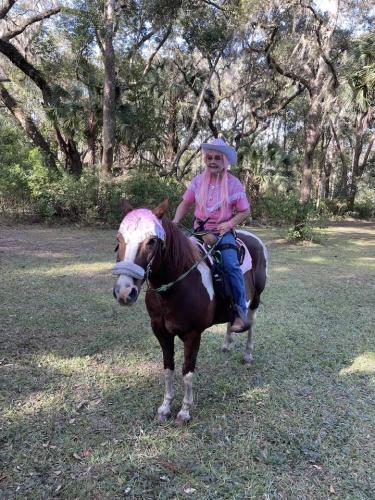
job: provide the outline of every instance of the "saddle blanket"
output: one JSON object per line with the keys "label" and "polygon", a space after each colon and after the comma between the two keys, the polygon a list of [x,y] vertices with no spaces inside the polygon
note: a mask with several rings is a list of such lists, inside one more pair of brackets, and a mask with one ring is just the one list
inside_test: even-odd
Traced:
{"label": "saddle blanket", "polygon": [[[247,247],[240,238],[236,237],[236,242],[239,247],[243,248],[244,254],[244,258],[242,263],[240,267],[243,274],[248,271],[252,269],[252,260],[251,255]],[[203,256],[208,253],[208,251],[204,244],[200,240],[193,236],[190,236],[190,239],[195,246],[197,246]],[[211,255],[208,255],[207,260],[211,267],[213,264],[213,259]]]}

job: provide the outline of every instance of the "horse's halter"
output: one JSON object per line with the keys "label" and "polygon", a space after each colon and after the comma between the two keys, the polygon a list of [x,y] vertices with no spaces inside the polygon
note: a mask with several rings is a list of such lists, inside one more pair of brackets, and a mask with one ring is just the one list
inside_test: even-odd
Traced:
{"label": "horse's halter", "polygon": [[[132,261],[128,260],[124,260],[116,263],[112,270],[112,274],[117,275],[126,275],[133,278],[142,280],[142,285],[146,279],[148,285],[148,280],[149,276],[152,272],[151,267],[153,263],[161,244],[162,252],[165,247],[165,243],[160,237],[155,237],[156,241],[155,247],[150,259],[145,269]],[[115,251],[118,249],[119,245],[117,245]]]}
{"label": "horse's halter", "polygon": [[161,244],[161,252],[163,253],[166,247],[165,241],[158,237],[156,237],[156,242],[154,250],[152,255],[146,267],[145,273],[145,277],[144,282],[145,280],[147,284],[147,288],[150,289],[149,278],[152,273],[152,271],[151,267],[153,263]]}

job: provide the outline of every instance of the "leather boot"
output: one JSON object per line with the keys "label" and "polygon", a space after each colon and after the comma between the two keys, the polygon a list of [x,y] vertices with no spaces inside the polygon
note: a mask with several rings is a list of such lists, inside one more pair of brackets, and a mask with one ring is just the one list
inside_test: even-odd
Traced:
{"label": "leather boot", "polygon": [[236,333],[238,333],[246,331],[250,328],[250,323],[245,312],[240,306],[236,305],[235,306],[234,308],[235,312],[235,318],[231,326],[230,331]]}

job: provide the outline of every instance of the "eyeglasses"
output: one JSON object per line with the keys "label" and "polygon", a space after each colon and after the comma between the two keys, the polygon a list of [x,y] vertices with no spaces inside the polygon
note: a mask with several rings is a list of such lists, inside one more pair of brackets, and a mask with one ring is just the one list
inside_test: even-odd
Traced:
{"label": "eyeglasses", "polygon": [[217,161],[221,161],[223,159],[222,155],[218,154],[216,155],[212,155],[208,154],[205,156],[206,160],[210,161],[214,160]]}

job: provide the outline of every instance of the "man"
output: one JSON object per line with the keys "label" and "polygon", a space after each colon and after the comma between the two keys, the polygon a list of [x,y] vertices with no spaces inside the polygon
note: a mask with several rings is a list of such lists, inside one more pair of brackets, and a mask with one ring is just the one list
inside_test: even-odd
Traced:
{"label": "man", "polygon": [[179,223],[195,203],[195,228],[204,229],[217,235],[223,235],[220,245],[228,244],[232,246],[222,249],[222,264],[228,276],[234,303],[235,318],[231,327],[232,332],[241,332],[247,330],[250,326],[248,321],[244,281],[238,258],[234,233],[235,227],[246,219],[250,213],[249,203],[247,199],[244,187],[240,181],[228,172],[228,166],[236,164],[237,156],[235,149],[231,147],[222,139],[214,139],[209,143],[202,143],[202,150],[203,164],[205,168],[202,174],[195,176],[184,194],[182,201],[177,208],[173,222]]}

